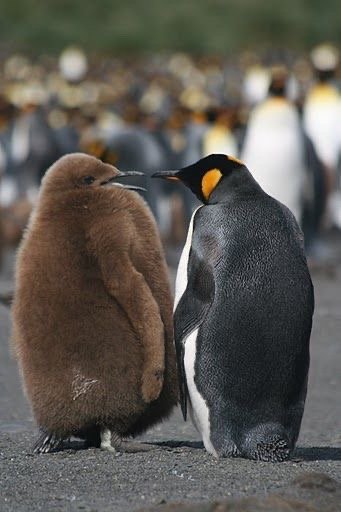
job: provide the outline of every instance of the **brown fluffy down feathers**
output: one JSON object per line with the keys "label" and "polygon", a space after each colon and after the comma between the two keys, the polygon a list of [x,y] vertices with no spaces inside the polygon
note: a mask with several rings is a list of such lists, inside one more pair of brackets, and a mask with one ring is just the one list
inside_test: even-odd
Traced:
{"label": "brown fluffy down feathers", "polygon": [[[142,198],[134,191],[99,183],[118,174],[117,169],[88,155],[74,154],[60,158],[48,171],[44,177],[37,206],[33,212],[18,254],[16,274],[16,291],[13,309],[13,344],[23,376],[24,386],[38,425],[46,431],[62,438],[77,435],[83,437],[94,428],[107,428],[123,436],[136,435],[167,416],[178,401],[172,320],[172,304],[166,264],[154,219]],[[97,179],[89,186],[82,180],[89,175]]]}

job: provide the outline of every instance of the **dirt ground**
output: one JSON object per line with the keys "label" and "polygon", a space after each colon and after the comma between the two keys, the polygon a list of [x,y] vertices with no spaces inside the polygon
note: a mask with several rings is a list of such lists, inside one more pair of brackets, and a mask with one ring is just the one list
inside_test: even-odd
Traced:
{"label": "dirt ground", "polygon": [[341,478],[341,403],[340,399],[341,379],[341,268],[335,267],[333,272],[315,271],[313,275],[316,298],[316,306],[311,344],[311,365],[308,396],[298,447],[291,461],[277,464],[236,459],[216,460],[204,451],[198,435],[190,422],[184,423],[178,410],[169,420],[148,433],[143,439],[158,444],[152,452],[114,456],[96,449],[84,450],[77,440],[65,451],[46,455],[32,455],[30,450],[36,434],[28,405],[22,392],[16,366],[8,352],[8,339],[10,331],[10,309],[0,305],[0,512],[71,511],[84,511],[88,512],[153,510],[162,511],[275,511],[341,511],[341,496],[338,482]]}

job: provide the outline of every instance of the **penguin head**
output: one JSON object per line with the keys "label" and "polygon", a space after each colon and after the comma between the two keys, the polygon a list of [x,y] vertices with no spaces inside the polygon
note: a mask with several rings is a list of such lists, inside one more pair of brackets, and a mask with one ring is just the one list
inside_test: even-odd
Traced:
{"label": "penguin head", "polygon": [[163,171],[152,174],[152,177],[158,177],[173,180],[179,180],[189,187],[192,191],[204,204],[208,204],[212,192],[218,187],[222,180],[238,170],[245,165],[238,159],[232,156],[228,156],[223,154],[211,154],[195,163],[176,171]]}
{"label": "penguin head", "polygon": [[68,192],[74,190],[86,190],[97,189],[101,187],[115,186],[121,188],[136,190],[146,190],[142,188],[132,185],[123,184],[117,180],[128,176],[143,175],[143,173],[136,171],[122,172],[112,165],[104,163],[100,160],[92,156],[81,153],[75,153],[66,155],[57,160],[47,171],[42,181],[42,187],[44,191],[53,193],[64,192]]}

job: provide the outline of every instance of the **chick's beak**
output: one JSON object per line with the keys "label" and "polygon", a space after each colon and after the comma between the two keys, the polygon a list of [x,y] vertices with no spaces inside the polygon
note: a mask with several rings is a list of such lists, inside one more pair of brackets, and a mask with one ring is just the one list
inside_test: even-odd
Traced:
{"label": "chick's beak", "polygon": [[132,190],[144,191],[145,193],[147,190],[147,189],[143,187],[128,184],[116,183],[112,183],[112,181],[110,181],[111,185],[116,187],[121,188]]}
{"label": "chick's beak", "polygon": [[137,176],[144,176],[145,174],[141,172],[137,171],[120,171],[115,175],[108,179],[101,182],[101,185],[105,185],[110,184],[114,186],[115,186],[132,190],[137,190],[146,191],[146,189],[142,187],[137,186],[130,184],[123,184],[115,181],[117,180],[117,179],[126,177]]}

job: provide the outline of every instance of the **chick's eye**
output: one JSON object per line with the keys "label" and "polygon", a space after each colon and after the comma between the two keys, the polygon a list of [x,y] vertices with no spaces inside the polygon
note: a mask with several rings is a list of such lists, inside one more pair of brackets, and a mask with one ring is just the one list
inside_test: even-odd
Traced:
{"label": "chick's eye", "polygon": [[92,176],[84,176],[82,180],[84,184],[88,185],[92,184],[95,180],[96,179]]}

